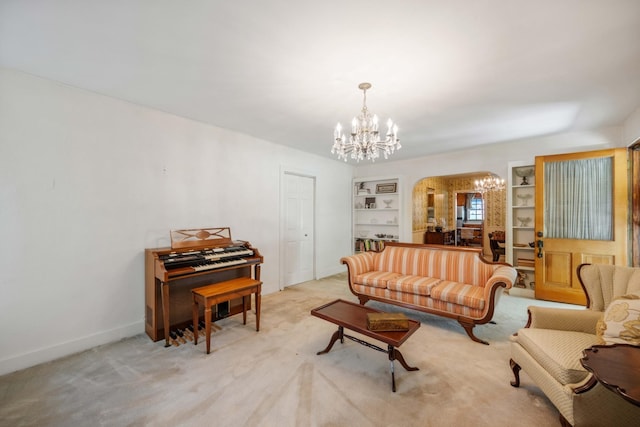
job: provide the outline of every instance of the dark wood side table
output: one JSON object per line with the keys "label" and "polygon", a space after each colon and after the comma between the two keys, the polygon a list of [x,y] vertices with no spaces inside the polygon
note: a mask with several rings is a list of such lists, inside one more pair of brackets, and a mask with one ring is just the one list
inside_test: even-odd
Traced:
{"label": "dark wood side table", "polygon": [[455,236],[454,234],[455,230],[446,230],[448,231],[437,232],[433,232],[427,231],[424,235],[424,244],[454,245],[455,240]]}
{"label": "dark wood side table", "polygon": [[576,390],[577,392],[589,390],[598,382],[602,384],[636,406],[640,406],[640,347],[627,344],[617,344],[613,345],[595,345],[583,351],[583,357],[580,362],[584,368],[593,374],[591,380],[580,390]]}

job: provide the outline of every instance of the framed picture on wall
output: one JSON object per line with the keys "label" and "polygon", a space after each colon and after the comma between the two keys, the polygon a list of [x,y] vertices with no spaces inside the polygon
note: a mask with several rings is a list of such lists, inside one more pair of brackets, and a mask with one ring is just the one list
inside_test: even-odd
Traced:
{"label": "framed picture on wall", "polygon": [[380,194],[389,193],[395,193],[397,190],[397,183],[384,183],[382,184],[377,184],[376,187],[376,193]]}

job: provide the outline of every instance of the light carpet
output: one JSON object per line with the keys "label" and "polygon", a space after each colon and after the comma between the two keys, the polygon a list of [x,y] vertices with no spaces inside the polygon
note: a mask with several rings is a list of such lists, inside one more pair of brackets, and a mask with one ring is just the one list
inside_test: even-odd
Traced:
{"label": "light carpet", "polygon": [[242,325],[242,315],[237,315],[217,322],[223,329],[212,334],[212,352],[206,356],[203,338],[196,347],[192,343],[164,349],[164,342],[154,343],[144,334],[0,377],[0,426],[414,426],[540,426],[558,425],[558,412],[523,372],[521,388],[510,387],[512,373],[509,367],[509,336],[526,323],[528,305],[561,305],[506,295],[500,301],[493,319],[498,323],[476,326],[476,335],[491,342],[488,346],[471,341],[456,321],[376,303],[367,305],[389,311],[401,311],[421,322],[421,328],[399,348],[409,365],[419,367],[419,371],[408,372],[395,362],[397,393],[392,393],[389,361],[385,354],[347,340],[341,345],[338,341],[328,354],[317,356],[316,352],[325,348],[337,326],[309,314],[311,309],[338,298],[358,302],[350,292],[344,274],[289,287],[278,293],[262,296],[261,332],[255,332],[255,316],[247,315],[247,325]]}

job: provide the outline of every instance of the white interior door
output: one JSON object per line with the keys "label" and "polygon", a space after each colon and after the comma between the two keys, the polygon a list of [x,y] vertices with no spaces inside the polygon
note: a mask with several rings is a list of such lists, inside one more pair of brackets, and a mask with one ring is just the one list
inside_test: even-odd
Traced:
{"label": "white interior door", "polygon": [[314,279],[314,216],[315,178],[288,173],[284,174],[284,193],[285,197],[284,208],[285,217],[284,222],[284,287]]}

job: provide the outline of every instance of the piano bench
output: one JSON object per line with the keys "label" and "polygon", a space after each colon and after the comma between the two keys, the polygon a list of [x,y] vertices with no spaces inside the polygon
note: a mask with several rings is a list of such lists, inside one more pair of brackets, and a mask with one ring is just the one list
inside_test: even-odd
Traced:
{"label": "piano bench", "polygon": [[211,326],[211,309],[213,305],[223,302],[238,298],[242,298],[243,304],[243,324],[246,324],[246,310],[250,302],[251,294],[255,294],[256,324],[256,331],[259,331],[260,319],[261,281],[255,280],[248,277],[242,277],[192,289],[193,304],[192,305],[193,314],[194,344],[197,345],[198,340],[199,306],[204,306],[204,311],[206,342],[206,353],[210,354]]}

